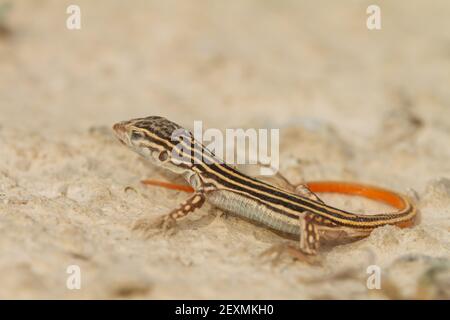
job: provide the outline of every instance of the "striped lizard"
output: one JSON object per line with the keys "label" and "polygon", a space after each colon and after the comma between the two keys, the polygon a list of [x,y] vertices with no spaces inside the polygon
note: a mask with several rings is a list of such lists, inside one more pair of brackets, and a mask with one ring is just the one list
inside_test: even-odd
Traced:
{"label": "striped lizard", "polygon": [[[153,163],[183,176],[192,188],[193,195],[171,212],[150,223],[146,220],[136,225],[137,229],[166,228],[174,227],[176,221],[201,207],[206,201],[219,208],[277,231],[299,238],[299,253],[303,256],[311,256],[318,253],[320,239],[356,239],[369,235],[375,228],[386,225],[394,225],[407,228],[413,224],[418,210],[407,197],[381,188],[351,183],[333,182],[321,182],[299,185],[288,190],[249,176],[226,164],[201,144],[195,140],[190,132],[173,122],[159,116],[151,116],[117,123],[112,127],[120,142],[127,146]],[[388,203],[399,210],[395,212],[367,215],[352,213],[325,204],[314,192],[332,192],[357,194]]]}

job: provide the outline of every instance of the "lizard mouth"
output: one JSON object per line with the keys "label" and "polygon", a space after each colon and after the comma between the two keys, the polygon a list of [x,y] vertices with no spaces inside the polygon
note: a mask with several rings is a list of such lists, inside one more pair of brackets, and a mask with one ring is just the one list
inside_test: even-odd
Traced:
{"label": "lizard mouth", "polygon": [[122,144],[127,145],[126,140],[126,130],[124,125],[122,124],[124,123],[117,123],[113,125],[113,129],[115,134],[118,139]]}
{"label": "lizard mouth", "polygon": [[124,126],[122,122],[118,122],[120,123],[117,123],[113,125],[113,129],[115,132],[124,131]]}

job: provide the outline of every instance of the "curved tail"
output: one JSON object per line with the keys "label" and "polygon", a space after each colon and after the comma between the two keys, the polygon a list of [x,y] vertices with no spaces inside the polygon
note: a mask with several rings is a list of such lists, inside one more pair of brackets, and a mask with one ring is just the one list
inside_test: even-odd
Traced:
{"label": "curved tail", "polygon": [[[377,216],[389,217],[392,219],[386,218],[386,224],[392,224],[403,228],[406,227],[411,227],[414,223],[418,211],[412,200],[405,196],[389,190],[365,184],[347,182],[333,181],[313,181],[305,183],[311,191],[315,193],[335,193],[359,196],[387,204],[396,208],[398,211],[389,215],[383,214]],[[376,217],[377,215],[372,215],[369,217]]]}

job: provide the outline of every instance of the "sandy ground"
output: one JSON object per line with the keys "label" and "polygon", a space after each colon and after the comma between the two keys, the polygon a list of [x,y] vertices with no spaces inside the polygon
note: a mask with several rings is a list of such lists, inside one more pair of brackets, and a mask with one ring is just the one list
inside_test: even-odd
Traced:
{"label": "sandy ground", "polygon": [[[76,1],[82,9],[82,30],[72,32],[65,28],[66,7],[75,1],[12,1],[12,8],[1,18],[0,59],[0,298],[290,298],[450,298],[450,36],[449,1],[377,1],[382,10],[382,31],[368,31],[365,25],[368,1],[178,1]],[[415,196],[421,211],[421,222],[411,229],[380,227],[364,240],[322,250],[323,266],[312,266],[284,257],[277,265],[258,257],[262,251],[285,240],[266,230],[206,206],[182,222],[174,236],[157,235],[147,240],[130,228],[137,219],[166,213],[187,197],[185,193],[145,187],[138,182],[143,178],[173,179],[150,166],[115,140],[110,126],[119,120],[159,114],[190,128],[195,120],[203,120],[205,128],[281,128],[281,172],[294,182],[323,179],[350,180],[376,184]],[[323,197],[345,209],[363,212],[379,209],[376,204],[340,197]],[[382,290],[368,290],[366,268],[373,263],[382,269]],[[66,267],[77,264],[81,269],[81,290],[68,290]]]}

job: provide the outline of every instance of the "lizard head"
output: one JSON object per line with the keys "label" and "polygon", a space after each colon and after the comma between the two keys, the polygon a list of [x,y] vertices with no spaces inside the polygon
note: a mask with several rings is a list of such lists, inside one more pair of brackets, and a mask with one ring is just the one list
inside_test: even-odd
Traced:
{"label": "lizard head", "polygon": [[120,142],[152,162],[157,165],[166,167],[172,171],[179,172],[185,171],[191,167],[193,162],[191,158],[191,152],[186,152],[191,147],[192,135],[188,131],[177,124],[162,117],[156,116],[151,116],[147,117],[134,119],[117,123],[112,127]]}

